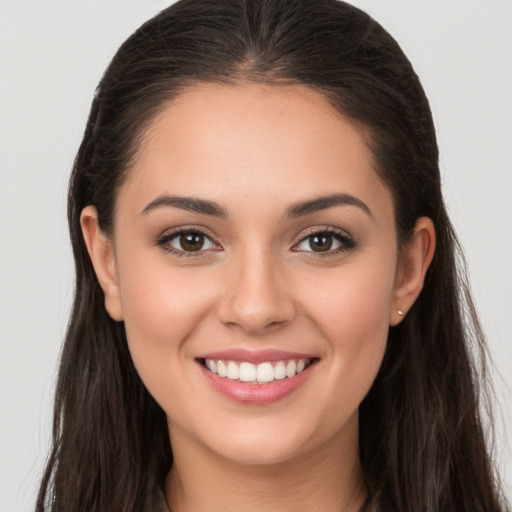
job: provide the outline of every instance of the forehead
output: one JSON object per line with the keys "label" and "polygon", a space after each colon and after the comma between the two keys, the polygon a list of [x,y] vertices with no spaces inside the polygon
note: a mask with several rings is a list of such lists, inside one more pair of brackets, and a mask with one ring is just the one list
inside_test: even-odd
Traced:
{"label": "forehead", "polygon": [[375,171],[374,159],[358,129],[332,107],[323,95],[304,86],[271,86],[244,83],[235,85],[207,84],[190,88],[163,108],[146,131],[129,179],[120,191],[120,201],[126,190],[137,190],[137,194],[129,200],[142,209],[145,203],[161,193],[206,195],[219,203],[243,197],[246,201],[273,204],[277,201],[299,201],[305,196],[330,194],[334,192],[350,193],[369,200],[381,194],[390,195]]}

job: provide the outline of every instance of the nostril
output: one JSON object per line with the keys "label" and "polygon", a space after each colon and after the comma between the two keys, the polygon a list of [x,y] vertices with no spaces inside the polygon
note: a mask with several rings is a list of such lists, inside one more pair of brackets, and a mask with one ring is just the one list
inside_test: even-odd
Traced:
{"label": "nostril", "polygon": [[238,289],[238,296],[232,297],[220,303],[218,309],[218,316],[221,322],[230,327],[238,326],[248,333],[259,333],[265,331],[274,330],[292,321],[296,314],[295,306],[290,298],[281,296],[277,296],[272,293],[259,293],[255,290],[247,292],[245,296],[240,296],[241,292]]}

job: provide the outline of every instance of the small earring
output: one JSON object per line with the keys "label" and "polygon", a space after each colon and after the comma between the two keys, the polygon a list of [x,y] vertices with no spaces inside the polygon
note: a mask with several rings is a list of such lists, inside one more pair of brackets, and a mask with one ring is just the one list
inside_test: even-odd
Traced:
{"label": "small earring", "polygon": [[404,316],[404,312],[400,309],[399,310],[398,308],[397,313],[399,316]]}

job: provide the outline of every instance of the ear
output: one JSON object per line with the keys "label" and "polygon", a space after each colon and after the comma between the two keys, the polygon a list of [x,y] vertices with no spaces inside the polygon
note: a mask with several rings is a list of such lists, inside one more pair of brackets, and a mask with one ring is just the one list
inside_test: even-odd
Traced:
{"label": "ear", "polygon": [[434,224],[430,218],[426,217],[420,217],[416,223],[413,235],[410,241],[405,244],[401,251],[400,259],[395,284],[394,294],[390,314],[390,325],[393,326],[399,324],[413,304],[419,295],[423,287],[425,275],[434,255],[436,241]]}
{"label": "ear", "polygon": [[97,211],[94,206],[88,206],[82,210],[80,220],[83,237],[99,283],[104,293],[105,299],[105,307],[112,320],[119,321],[123,320],[123,316],[116,266],[115,254],[112,240],[105,235],[99,227]]}

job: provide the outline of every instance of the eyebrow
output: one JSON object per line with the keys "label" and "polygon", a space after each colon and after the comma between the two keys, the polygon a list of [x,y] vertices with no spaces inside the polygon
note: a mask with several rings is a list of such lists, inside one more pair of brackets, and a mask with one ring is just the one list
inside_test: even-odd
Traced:
{"label": "eyebrow", "polygon": [[287,211],[287,216],[293,218],[308,215],[323,210],[337,206],[349,205],[358,207],[372,218],[374,218],[369,207],[361,200],[351,195],[342,193],[332,194],[333,195],[324,196],[296,203],[290,206]]}
{"label": "eyebrow", "polygon": [[164,207],[170,207],[177,208],[197,213],[226,218],[228,214],[227,210],[222,207],[218,204],[212,201],[205,200],[192,197],[161,195],[152,201],[142,210],[141,214],[146,214],[154,210]]}
{"label": "eyebrow", "polygon": [[[228,218],[228,211],[217,203],[212,201],[191,197],[165,195],[161,195],[153,200],[142,210],[141,214],[146,214],[154,210],[165,207],[172,207],[207,215],[224,218]],[[357,198],[351,195],[342,193],[332,194],[292,204],[286,212],[286,216],[293,218],[304,216],[333,207],[347,205],[356,206],[373,218],[372,212],[364,202]]]}

